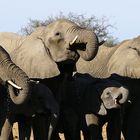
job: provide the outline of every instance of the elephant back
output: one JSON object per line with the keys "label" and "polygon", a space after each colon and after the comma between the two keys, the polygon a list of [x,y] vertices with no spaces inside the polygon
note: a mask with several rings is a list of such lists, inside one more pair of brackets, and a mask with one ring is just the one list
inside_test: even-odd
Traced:
{"label": "elephant back", "polygon": [[7,32],[1,32],[0,35],[0,45],[3,46],[4,49],[9,53],[10,53],[20,46],[23,41],[25,37],[19,35],[15,33]]}
{"label": "elephant back", "polygon": [[102,45],[101,47],[100,45],[98,52],[96,56],[92,61],[88,61],[88,62],[83,60],[80,58],[76,64],[76,68],[79,73],[87,73],[96,78],[106,78],[110,76],[110,73],[108,71],[108,62],[111,57],[117,48],[118,47],[108,47],[104,45]]}
{"label": "elephant back", "polygon": [[115,52],[110,59],[108,63],[108,69],[110,73],[115,73],[122,76],[133,78],[140,78],[140,66],[139,68],[140,64],[140,35],[139,37],[129,40],[125,41],[119,45],[118,44],[118,48]]}

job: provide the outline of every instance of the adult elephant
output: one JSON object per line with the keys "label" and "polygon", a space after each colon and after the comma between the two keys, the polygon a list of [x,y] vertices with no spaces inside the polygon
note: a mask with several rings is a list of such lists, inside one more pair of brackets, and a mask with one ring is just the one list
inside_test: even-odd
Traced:
{"label": "adult elephant", "polygon": [[59,100],[59,104],[62,100],[62,95],[65,91],[64,83],[70,80],[70,78],[74,69],[74,66],[80,55],[86,61],[93,59],[95,57],[98,50],[98,47],[100,44],[97,37],[95,33],[87,29],[83,28],[68,20],[64,19],[54,21],[45,27],[40,27],[35,30],[31,35],[25,37],[19,36],[15,34],[9,33],[0,33],[0,42],[9,53],[13,61],[21,68],[26,72],[29,77],[35,80],[38,80],[47,85],[46,78],[51,78],[51,77],[55,79],[56,76],[60,77],[57,83],[59,91],[60,95],[55,92],[57,100]]}
{"label": "adult elephant", "polygon": [[31,35],[24,37],[18,35],[13,33],[0,33],[0,44],[2,44],[5,49],[9,52],[11,57],[13,61],[25,71],[30,78],[38,78],[42,79],[46,78],[53,77],[60,74],[58,67],[56,64],[57,63],[69,60],[74,61],[74,62],[78,60],[79,56],[79,55],[85,60],[90,60],[94,58],[97,52],[99,43],[98,42],[97,36],[92,31],[80,27],[74,23],[68,20],[64,19],[60,19],[53,22],[48,25],[49,26],[44,27],[40,27],[35,30]]}
{"label": "adult elephant", "polygon": [[0,46],[0,102],[1,106],[0,113],[0,139],[3,140],[8,140],[12,127],[12,125],[15,120],[15,116],[19,114],[21,114],[27,116],[31,116],[35,114],[36,112],[41,111],[46,112],[43,110],[48,110],[52,113],[52,118],[57,120],[57,117],[59,113],[59,107],[51,91],[44,85],[43,84],[34,82],[35,81],[30,80],[23,70],[21,70],[18,66],[13,63],[9,55],[5,50],[4,48]]}
{"label": "adult elephant", "polygon": [[140,126],[139,128],[140,120],[140,113],[138,108],[140,99],[139,92],[140,88],[139,87],[140,79],[139,81],[140,75],[139,67],[140,59],[140,54],[139,56],[140,48],[140,36],[138,36],[138,37],[124,41],[118,45],[114,47],[111,47],[101,46],[98,52],[98,54],[94,60],[95,61],[91,61],[88,63],[86,62],[81,59],[77,62],[77,71],[81,72],[82,73],[88,73],[94,77],[105,78],[110,76],[114,79],[116,79],[129,88],[130,92],[130,96],[131,104],[129,102],[128,109],[126,110],[126,114],[124,117],[124,128],[123,130],[125,138],[127,140],[133,139],[134,140],[140,139]]}

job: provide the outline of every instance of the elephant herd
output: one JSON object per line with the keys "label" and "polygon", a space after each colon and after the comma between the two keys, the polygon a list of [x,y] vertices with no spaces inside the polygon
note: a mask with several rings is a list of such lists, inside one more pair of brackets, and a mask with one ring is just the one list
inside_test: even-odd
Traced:
{"label": "elephant herd", "polygon": [[3,32],[0,33],[0,140],[13,140],[12,129],[14,122],[18,122],[19,140],[30,140],[31,130],[33,131],[34,140],[60,140],[59,133],[64,133],[65,140],[81,140],[80,131],[84,132],[83,133],[84,140],[103,140],[102,133],[102,128],[105,123],[107,123],[106,132],[107,136],[107,140],[121,140],[121,132],[126,140],[140,140],[140,113],[139,109],[140,103],[140,85],[140,69],[139,65],[140,61],[140,36],[125,41],[113,47],[108,47],[103,44],[103,42],[99,42],[96,34],[90,30],[79,26],[73,22],[66,19],[59,19],[46,26],[39,27],[31,34],[27,36],[21,36],[15,33]]}

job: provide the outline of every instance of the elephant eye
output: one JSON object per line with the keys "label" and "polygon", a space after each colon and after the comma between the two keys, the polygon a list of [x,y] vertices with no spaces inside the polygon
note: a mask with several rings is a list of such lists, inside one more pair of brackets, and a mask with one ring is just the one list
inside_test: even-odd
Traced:
{"label": "elephant eye", "polygon": [[58,36],[61,34],[58,32],[56,32],[55,35]]}

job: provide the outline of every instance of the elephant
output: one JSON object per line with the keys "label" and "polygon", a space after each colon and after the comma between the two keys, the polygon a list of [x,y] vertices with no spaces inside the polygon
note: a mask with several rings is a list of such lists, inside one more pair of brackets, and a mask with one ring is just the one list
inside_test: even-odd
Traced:
{"label": "elephant", "polygon": [[22,114],[24,115],[31,116],[38,111],[44,110],[49,110],[52,115],[52,119],[56,119],[57,121],[57,117],[59,114],[59,108],[58,104],[54,98],[53,94],[52,93],[49,89],[49,88],[42,84],[31,80],[29,78],[23,70],[18,67],[15,63],[13,63],[9,55],[5,49],[1,46],[0,47],[0,101],[1,105],[0,114],[0,139],[3,140],[8,140],[10,136],[12,125],[13,124],[15,120],[15,116],[18,114]]}
{"label": "elephant", "polygon": [[124,41],[117,45],[113,47],[108,47],[104,45],[100,46],[98,53],[94,61],[86,62],[81,59],[80,58],[76,64],[76,68],[79,73],[88,73],[92,76],[98,78],[106,78],[110,77],[113,79],[117,80],[123,84],[121,85],[127,86],[130,92],[130,100],[127,104],[123,118],[124,118],[123,123],[124,126],[122,131],[126,140],[135,140],[140,139],[140,126],[139,128],[140,120],[140,112],[138,108],[140,100],[139,93],[140,88],[139,87],[140,79],[139,81],[140,76],[139,69],[139,62],[140,56],[139,58],[140,44],[140,36],[137,36],[137,37],[130,39]]}
{"label": "elephant", "polygon": [[92,59],[96,56],[98,49],[98,47],[100,44],[96,35],[96,34],[91,31],[87,29],[82,28],[74,23],[68,20],[64,19],[59,19],[49,24],[48,26],[44,27],[38,27],[32,34],[25,37],[21,36],[18,35],[14,33],[2,32],[0,34],[0,43],[7,51],[10,55],[12,60],[22,69],[25,71],[30,78],[37,78],[41,79],[48,78],[56,76],[60,74],[57,63],[63,62],[71,64],[76,62],[80,56],[85,60],[87,61]]}
{"label": "elephant", "polygon": [[[37,119],[36,119],[38,115],[43,117],[42,118],[42,119],[46,118],[51,119],[50,122],[53,128],[57,120],[57,119],[59,115],[59,106],[54,97],[52,92],[51,91],[48,87],[41,83],[37,83],[33,81],[31,81],[33,85],[33,88],[31,92],[31,97],[27,103],[23,105],[18,107],[17,106],[14,108],[15,120],[13,121],[18,122],[19,134],[19,140],[23,140],[27,139],[28,140],[30,139],[31,132],[31,128],[33,128],[33,131],[34,139],[38,139],[40,138],[43,140],[50,139],[51,135],[51,134],[50,130],[47,135],[47,132],[42,135],[38,138],[38,131],[37,133],[34,126],[37,120],[38,121]],[[46,129],[46,125],[40,122],[37,123],[41,123],[42,127],[44,127],[44,129]],[[49,127],[49,123],[48,125],[47,127]],[[47,114],[49,113],[50,115]],[[40,121],[42,120],[38,120]],[[40,131],[42,131],[41,129]]]}
{"label": "elephant", "polygon": [[[71,80],[67,86],[66,90],[67,96],[64,96],[65,99],[63,99],[62,105],[60,108],[60,117],[59,122],[54,133],[53,134],[52,140],[55,140],[59,139],[58,134],[58,132],[63,132],[66,140],[80,140],[80,130],[82,130],[85,138],[85,140],[93,139],[101,139],[101,129],[104,123],[107,121],[109,122],[109,116],[114,117],[113,122],[114,120],[118,123],[116,123],[117,127],[121,127],[121,118],[116,119],[116,115],[120,115],[120,112],[122,105],[126,103],[128,99],[129,94],[129,90],[125,87],[122,86],[122,84],[114,80],[110,79],[100,79],[94,78],[87,74],[81,74],[77,73],[73,76],[73,80]],[[113,136],[118,138],[120,135],[121,128],[117,130],[119,131],[114,130]],[[100,123],[97,123],[99,119]],[[110,111],[113,110],[115,111]],[[115,113],[110,113],[113,112]]]}
{"label": "elephant", "polygon": [[[46,26],[37,28],[33,33],[27,36],[20,36],[14,33],[10,33],[4,32],[0,33],[0,44],[7,50],[10,55],[13,62],[21,68],[28,75],[30,79],[37,80],[49,87],[46,79],[50,79],[51,78],[55,79],[56,76],[60,77],[58,81],[56,80],[60,85],[59,88],[60,89],[59,93],[65,93],[65,88],[64,84],[71,80],[72,73],[75,69],[75,64],[81,56],[85,61],[89,61],[93,59],[97,55],[98,47],[103,43],[99,43],[97,35],[92,31],[88,29],[79,26],[73,22],[69,20],[65,19],[59,19]],[[56,98],[60,105],[63,99],[62,94],[58,94],[55,90]]]}
{"label": "elephant", "polygon": [[[29,78],[23,70],[13,63],[9,55],[6,51],[1,45],[0,48],[0,90],[1,88],[0,95],[1,93],[0,100],[1,107],[0,112],[0,133],[0,139],[4,140],[7,139],[8,134],[9,132],[5,129],[11,130],[10,123],[12,120],[12,118],[10,118],[10,109],[9,111],[10,103],[10,99],[15,106],[19,106],[24,104],[29,100],[30,96],[31,87],[30,85]],[[3,93],[4,91],[2,87],[6,87],[7,85],[11,86],[11,87],[8,92],[10,93],[8,95],[5,94]],[[6,104],[2,103],[4,102],[4,100],[6,100]],[[8,97],[9,98],[5,99],[7,95],[8,96]]]}

